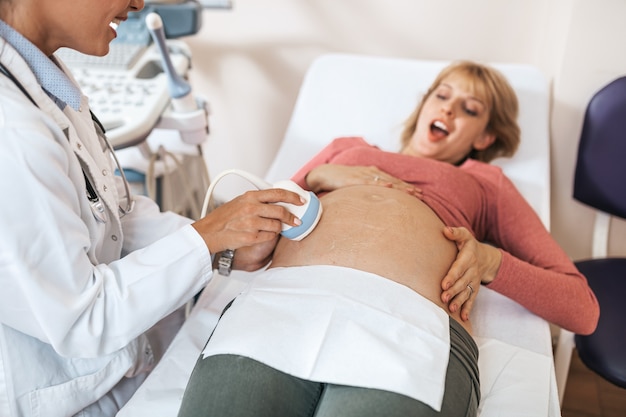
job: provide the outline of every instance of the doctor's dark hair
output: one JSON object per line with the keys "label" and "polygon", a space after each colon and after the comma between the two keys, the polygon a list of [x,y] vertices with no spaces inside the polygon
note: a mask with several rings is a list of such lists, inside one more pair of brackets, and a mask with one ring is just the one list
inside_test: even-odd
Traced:
{"label": "doctor's dark hair", "polygon": [[417,107],[405,122],[401,138],[401,144],[403,148],[409,143],[415,131],[418,119],[422,109],[425,99],[431,95],[447,76],[454,74],[459,74],[467,79],[473,94],[484,99],[489,107],[489,119],[486,129],[495,136],[494,144],[483,150],[472,150],[468,157],[485,162],[489,162],[498,157],[511,157],[517,149],[520,141],[520,129],[517,122],[518,112],[518,99],[512,87],[503,75],[492,67],[469,61],[459,61],[453,63],[442,70],[433,82]]}

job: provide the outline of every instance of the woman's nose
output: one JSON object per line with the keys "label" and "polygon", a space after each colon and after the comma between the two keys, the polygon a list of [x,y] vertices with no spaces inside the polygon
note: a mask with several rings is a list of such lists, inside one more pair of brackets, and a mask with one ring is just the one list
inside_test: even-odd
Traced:
{"label": "woman's nose", "polygon": [[129,5],[131,9],[135,11],[139,11],[143,9],[144,7],[144,0],[130,0],[130,4]]}
{"label": "woman's nose", "polygon": [[443,113],[449,116],[453,115],[453,106],[451,102],[445,102],[444,104],[443,102],[441,109]]}

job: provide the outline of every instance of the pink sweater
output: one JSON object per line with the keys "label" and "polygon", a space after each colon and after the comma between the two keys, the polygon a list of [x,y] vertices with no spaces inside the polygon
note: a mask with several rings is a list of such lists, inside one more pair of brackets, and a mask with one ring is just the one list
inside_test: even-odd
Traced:
{"label": "pink sweater", "polygon": [[488,242],[499,248],[502,253],[502,262],[496,278],[488,287],[516,301],[534,313],[559,326],[579,334],[588,334],[594,331],[599,317],[599,305],[585,278],[576,268],[569,258],[547,231],[534,211],[499,167],[469,159],[458,167],[442,162],[383,151],[357,137],[337,138],[298,171],[292,179],[304,188],[308,188],[305,179],[306,174],[316,166],[327,163],[357,166],[375,165],[384,171],[423,190],[423,201],[449,226],[463,226],[470,230],[479,241]]}

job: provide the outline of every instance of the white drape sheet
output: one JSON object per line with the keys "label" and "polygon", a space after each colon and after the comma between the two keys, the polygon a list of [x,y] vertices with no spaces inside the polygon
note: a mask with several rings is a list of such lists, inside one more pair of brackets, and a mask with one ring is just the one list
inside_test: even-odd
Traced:
{"label": "white drape sheet", "polygon": [[411,397],[427,404],[437,411],[441,409],[450,348],[449,317],[441,308],[407,287],[377,275],[345,267],[315,265],[311,266],[270,269],[259,275],[236,299],[222,317],[203,353],[204,357],[219,354],[236,354],[252,358],[289,374],[308,380],[391,391]]}

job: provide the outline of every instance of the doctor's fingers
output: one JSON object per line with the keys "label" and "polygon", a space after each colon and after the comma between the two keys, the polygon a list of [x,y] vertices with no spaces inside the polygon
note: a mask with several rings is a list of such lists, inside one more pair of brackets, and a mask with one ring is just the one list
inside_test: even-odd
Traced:
{"label": "doctor's fingers", "polygon": [[[263,222],[262,219],[273,219],[291,226],[298,226],[302,222],[281,203],[299,206],[303,205],[305,201],[300,195],[294,192],[283,189],[268,189],[257,191],[249,191],[231,201],[227,205],[231,206],[233,210],[238,210],[243,217],[253,221],[255,220],[261,223],[265,227],[259,227],[258,230],[274,232],[276,228],[276,222]],[[279,223],[278,232],[280,232],[282,226]],[[246,229],[254,229],[254,224]]]}
{"label": "doctor's fingers", "polygon": [[[243,246],[247,246],[273,239],[282,231],[282,222],[295,227],[301,223],[297,218],[284,207],[279,205],[263,203],[256,198],[240,196],[216,208],[203,218],[194,223],[193,226],[204,239],[212,254],[227,249],[236,249]],[[296,193],[296,200],[300,200]]]}
{"label": "doctor's fingers", "polygon": [[192,226],[203,239],[210,253],[217,253],[229,249],[235,250],[245,246],[249,246],[269,241],[276,238],[282,229],[281,221],[257,216],[239,215],[235,212],[223,210],[227,206],[221,206],[203,218],[193,223]]}
{"label": "doctor's fingers", "polygon": [[[221,227],[225,227],[229,223],[234,230],[248,230],[253,229],[269,231],[280,231],[280,223],[285,223],[291,226],[296,226],[300,224],[299,220],[283,205],[277,203],[284,203],[299,206],[305,203],[301,196],[294,192],[282,189],[269,189],[257,191],[248,191],[241,195],[219,206],[211,213],[224,223]],[[270,223],[261,221],[261,219],[276,219],[278,223],[274,222]],[[255,222],[261,222],[260,226],[258,225]]]}
{"label": "doctor's fingers", "polygon": [[236,200],[243,200],[248,202],[269,203],[287,203],[297,205],[303,205],[305,202],[300,195],[294,192],[279,188],[271,188],[271,189],[252,191],[248,191],[235,199]]}

